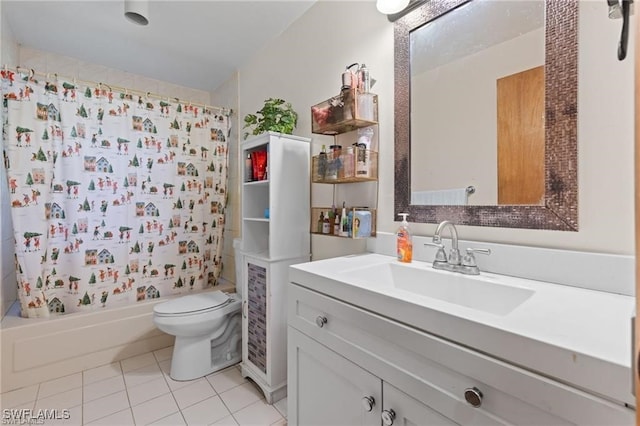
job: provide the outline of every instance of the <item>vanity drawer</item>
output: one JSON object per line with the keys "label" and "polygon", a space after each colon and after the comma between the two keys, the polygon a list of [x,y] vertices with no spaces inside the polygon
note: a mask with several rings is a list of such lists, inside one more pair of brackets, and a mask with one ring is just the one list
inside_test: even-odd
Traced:
{"label": "vanity drawer", "polygon": [[[461,424],[516,424],[549,425],[573,424],[586,425],[630,425],[635,423],[635,412],[625,407],[443,339],[294,284],[289,284],[288,321],[290,325],[423,403]],[[481,407],[475,408],[465,401],[465,390],[474,388],[482,394]]]}

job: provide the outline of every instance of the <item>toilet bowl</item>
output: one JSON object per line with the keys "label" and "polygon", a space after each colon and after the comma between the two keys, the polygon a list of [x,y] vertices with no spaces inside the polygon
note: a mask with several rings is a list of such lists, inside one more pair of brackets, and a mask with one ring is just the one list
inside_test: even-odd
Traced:
{"label": "toilet bowl", "polygon": [[170,377],[179,381],[190,380],[202,377],[241,361],[241,319],[240,312],[241,302],[235,294],[228,294],[221,291],[210,291],[176,298],[156,305],[153,310],[153,321],[159,329],[176,337],[172,355]]}

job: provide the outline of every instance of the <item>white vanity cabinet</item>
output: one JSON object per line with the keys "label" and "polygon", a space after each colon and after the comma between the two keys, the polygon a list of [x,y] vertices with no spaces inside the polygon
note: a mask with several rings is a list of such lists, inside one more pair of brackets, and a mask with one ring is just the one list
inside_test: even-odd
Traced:
{"label": "white vanity cabinet", "polygon": [[[309,289],[302,283],[290,283],[288,291],[288,420],[291,425],[324,424],[378,424],[543,425],[621,425],[634,423],[635,412],[625,407],[430,334]],[[371,410],[367,412],[369,396],[375,401]]]}
{"label": "white vanity cabinet", "polygon": [[310,259],[309,208],[310,187],[309,178],[310,139],[277,133],[269,132],[248,139],[241,144],[241,156],[246,178],[250,167],[245,161],[253,152],[267,152],[266,178],[259,180],[247,180],[242,183],[242,239],[241,254],[243,258],[242,283],[242,358],[241,371],[243,376],[251,378],[262,390],[268,403],[275,402],[286,396],[287,372],[286,345],[286,295],[289,267],[294,264],[306,262]]}

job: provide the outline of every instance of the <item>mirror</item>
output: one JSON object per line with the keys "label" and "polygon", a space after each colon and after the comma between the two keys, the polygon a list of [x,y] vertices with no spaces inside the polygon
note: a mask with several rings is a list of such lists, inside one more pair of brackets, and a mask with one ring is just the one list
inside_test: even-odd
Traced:
{"label": "mirror", "polygon": [[410,222],[436,223],[446,219],[466,225],[577,231],[577,0],[517,1],[470,0],[431,0],[395,22],[395,213],[408,212]]}

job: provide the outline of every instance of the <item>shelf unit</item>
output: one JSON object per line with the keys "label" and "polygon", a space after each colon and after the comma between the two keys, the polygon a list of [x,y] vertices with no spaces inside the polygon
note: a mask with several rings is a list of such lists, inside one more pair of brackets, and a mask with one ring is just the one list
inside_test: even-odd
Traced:
{"label": "shelf unit", "polygon": [[[373,149],[364,149],[357,144],[357,130],[369,127],[374,128],[374,138],[371,142],[371,147],[378,145],[378,95],[370,93],[362,94],[353,89],[321,102],[311,107],[312,133],[333,136],[335,146],[339,145],[338,140],[347,141],[349,146],[343,147],[338,151],[321,153],[312,157],[311,171],[312,183],[333,185],[332,205],[337,208],[338,213],[342,213],[342,201],[337,195],[337,186],[348,187],[350,183],[360,185],[370,182],[375,183],[374,195],[366,200],[363,206],[353,205],[345,206],[351,213],[349,222],[346,227],[348,234],[341,233],[337,236],[333,231],[333,220],[330,225],[331,231],[327,233],[319,232],[317,224],[321,212],[331,211],[332,207],[312,206],[311,211],[311,221],[310,230],[312,234],[354,239],[376,237],[376,221],[378,169],[378,152]],[[365,215],[364,211],[369,211],[364,218],[370,223],[370,228],[365,228],[363,232],[358,232],[358,228],[354,223],[356,212]],[[364,158],[365,168],[361,168],[358,159]]]}
{"label": "shelf unit", "polygon": [[[243,268],[242,273],[242,330],[243,334],[241,371],[243,376],[251,378],[262,390],[268,403],[273,403],[286,396],[286,291],[289,265],[310,261],[309,204],[305,201],[310,199],[310,139],[271,132],[245,140],[241,145],[241,156],[243,160],[257,151],[267,151],[266,179],[243,182],[241,192],[242,239],[241,250]],[[248,165],[243,161],[244,172]],[[251,173],[242,173],[245,177]]]}

